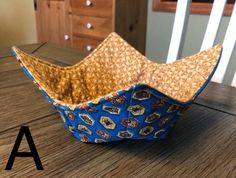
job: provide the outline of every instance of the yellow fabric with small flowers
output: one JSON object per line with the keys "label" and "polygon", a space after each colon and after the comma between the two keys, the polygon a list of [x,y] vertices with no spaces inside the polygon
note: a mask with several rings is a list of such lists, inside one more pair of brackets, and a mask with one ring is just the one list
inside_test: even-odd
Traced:
{"label": "yellow fabric with small flowers", "polygon": [[169,64],[159,64],[149,60],[132,47],[118,35],[115,33],[111,33],[90,55],[76,65],[68,67],[62,67],[46,62],[43,60],[25,53],[16,47],[13,48],[18,58],[34,78],[37,83],[43,88],[52,99],[68,104],[78,104],[95,99],[113,92],[127,88],[134,84],[145,84],[150,86],[174,99],[183,102],[189,101],[209,77],[217,62],[222,47],[218,45],[210,49]]}

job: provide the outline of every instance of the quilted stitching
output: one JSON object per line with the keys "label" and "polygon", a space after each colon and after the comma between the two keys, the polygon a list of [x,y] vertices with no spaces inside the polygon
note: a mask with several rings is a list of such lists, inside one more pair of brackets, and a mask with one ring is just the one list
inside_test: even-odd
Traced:
{"label": "quilted stitching", "polygon": [[43,95],[45,95],[55,108],[60,114],[70,133],[83,142],[93,142],[98,143],[123,139],[165,139],[175,123],[177,118],[184,112],[209,81],[215,70],[220,58],[221,46],[217,45],[210,49],[170,64],[158,64],[151,61],[142,55],[127,43],[116,33],[112,33],[87,57],[79,63],[70,67],[60,67],[27,54],[13,46],[13,50],[24,71],[35,84],[37,84]]}

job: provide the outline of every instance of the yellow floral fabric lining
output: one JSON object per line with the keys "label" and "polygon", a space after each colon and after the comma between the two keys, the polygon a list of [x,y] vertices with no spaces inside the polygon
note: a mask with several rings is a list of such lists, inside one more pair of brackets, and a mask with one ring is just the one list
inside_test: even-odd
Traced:
{"label": "yellow floral fabric lining", "polygon": [[221,45],[217,45],[212,48],[169,64],[158,64],[148,59],[132,47],[124,40],[120,36],[113,32],[87,57],[77,64],[69,67],[62,67],[46,62],[41,59],[25,53],[14,46],[13,49],[21,63],[24,65],[39,85],[53,99],[62,103],[71,104],[78,104],[95,99],[116,91],[128,88],[134,84],[146,84],[172,98],[181,102],[186,102],[192,99],[194,95],[201,87],[208,78],[215,66],[221,51]]}

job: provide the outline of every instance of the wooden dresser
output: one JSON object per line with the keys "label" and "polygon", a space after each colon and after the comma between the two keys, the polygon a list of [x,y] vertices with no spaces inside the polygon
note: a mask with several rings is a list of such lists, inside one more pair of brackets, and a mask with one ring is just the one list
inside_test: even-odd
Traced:
{"label": "wooden dresser", "polygon": [[76,48],[84,52],[91,52],[107,35],[113,31],[117,32],[119,34],[133,46],[141,52],[145,53],[146,28],[147,10],[147,0],[35,0],[34,3],[36,15],[37,27],[38,41],[42,42],[46,41],[64,45]]}

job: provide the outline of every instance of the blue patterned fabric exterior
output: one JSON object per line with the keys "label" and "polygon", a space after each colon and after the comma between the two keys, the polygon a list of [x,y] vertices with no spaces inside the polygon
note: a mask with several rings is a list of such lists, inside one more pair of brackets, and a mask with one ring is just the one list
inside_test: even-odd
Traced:
{"label": "blue patterned fabric exterior", "polygon": [[38,86],[31,74],[18,59],[24,72],[39,88],[42,93],[60,114],[68,131],[79,140],[83,142],[87,142],[98,143],[114,141],[125,139],[147,139],[152,140],[156,139],[158,140],[166,138],[172,129],[178,119],[194,100],[202,91],[210,80],[216,69],[220,59],[221,55],[220,56],[218,62],[211,74],[202,87],[198,91],[190,101],[183,103],[179,102],[146,85],[140,84],[136,84],[127,89],[118,91],[107,95],[92,102],[90,101],[72,108],[68,106],[56,103],[43,89]]}

